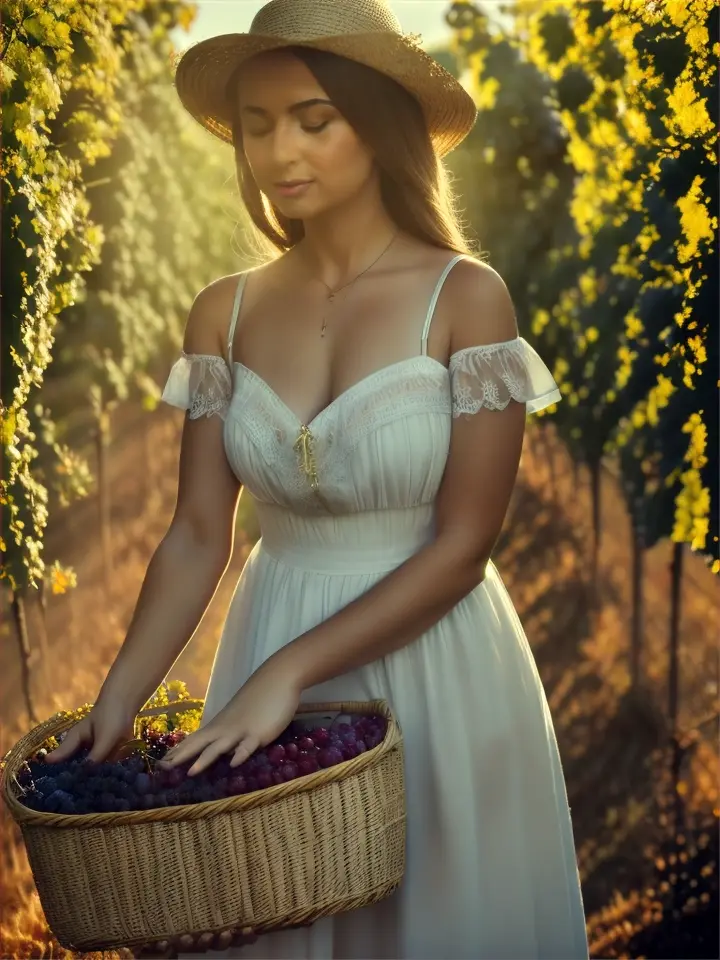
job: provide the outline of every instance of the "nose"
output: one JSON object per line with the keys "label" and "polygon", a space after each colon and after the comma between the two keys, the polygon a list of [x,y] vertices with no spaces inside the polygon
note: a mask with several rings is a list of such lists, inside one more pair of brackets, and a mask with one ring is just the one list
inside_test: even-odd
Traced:
{"label": "nose", "polygon": [[296,125],[283,119],[276,124],[271,140],[272,160],[281,177],[285,176],[286,172],[291,169],[298,157],[298,141]]}

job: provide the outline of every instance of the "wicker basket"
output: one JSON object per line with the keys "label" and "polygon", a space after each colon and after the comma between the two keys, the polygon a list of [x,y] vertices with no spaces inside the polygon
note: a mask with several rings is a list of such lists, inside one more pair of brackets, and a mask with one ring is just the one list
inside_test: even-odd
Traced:
{"label": "wicker basket", "polygon": [[[223,800],[141,811],[71,815],[43,813],[27,808],[19,801],[18,770],[46,740],[73,725],[73,715],[59,713],[30,731],[5,756],[0,785],[5,802],[22,831],[33,874],[50,929],[65,948],[81,952],[123,947],[191,950],[227,947],[243,935],[309,924],[323,917],[382,900],[401,883],[405,866],[405,805],[401,731],[385,700],[366,702],[300,704],[297,717],[312,713],[377,714],[387,718],[387,733],[380,744],[353,759],[296,780]],[[176,713],[204,706],[202,701],[187,700],[138,714]]]}

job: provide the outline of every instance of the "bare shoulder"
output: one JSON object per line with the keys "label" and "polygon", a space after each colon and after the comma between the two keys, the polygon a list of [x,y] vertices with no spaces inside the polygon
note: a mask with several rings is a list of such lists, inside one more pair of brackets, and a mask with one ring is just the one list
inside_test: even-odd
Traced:
{"label": "bare shoulder", "polygon": [[453,268],[446,279],[443,290],[443,307],[448,319],[452,353],[473,346],[501,342],[517,337],[518,331],[514,306],[505,282],[496,270],[480,260],[473,258],[460,260]]}
{"label": "bare shoulder", "polygon": [[236,289],[242,274],[234,273],[214,280],[196,294],[191,306],[185,326],[185,337],[183,348],[186,353],[224,354],[226,337]]}

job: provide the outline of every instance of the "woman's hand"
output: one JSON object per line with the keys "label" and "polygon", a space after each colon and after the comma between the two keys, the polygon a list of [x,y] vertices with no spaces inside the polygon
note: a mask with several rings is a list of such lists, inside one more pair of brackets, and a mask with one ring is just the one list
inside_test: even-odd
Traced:
{"label": "woman's hand", "polygon": [[45,763],[52,764],[69,759],[83,746],[91,747],[87,760],[98,763],[113,758],[120,747],[133,737],[135,712],[124,703],[114,699],[105,700],[99,699],[88,714],[69,729],[61,744],[45,756]]}
{"label": "woman's hand", "polygon": [[210,721],[170,750],[158,764],[167,770],[197,756],[197,760],[188,770],[189,777],[202,772],[223,755],[233,753],[230,765],[235,768],[245,761],[252,753],[271,742],[287,727],[296,714],[300,699],[301,689],[293,672],[278,658],[269,658],[249,679],[222,710]]}

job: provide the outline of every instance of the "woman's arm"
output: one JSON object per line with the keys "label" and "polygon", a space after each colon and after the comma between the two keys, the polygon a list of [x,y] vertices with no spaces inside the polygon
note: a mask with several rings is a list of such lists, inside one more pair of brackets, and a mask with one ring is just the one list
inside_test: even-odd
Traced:
{"label": "woman's arm", "polygon": [[[511,401],[504,410],[482,409],[470,417],[454,419],[448,460],[436,504],[436,539],[344,609],[278,651],[273,658],[305,689],[360,667],[409,644],[426,632],[483,580],[487,562],[502,527],[516,477],[524,436],[525,404]],[[445,303],[450,312],[451,353],[473,346],[510,340],[518,335],[512,303],[502,280],[491,268],[472,260],[457,264],[445,285],[450,291]]]}
{"label": "woman's arm", "polygon": [[[217,415],[192,419],[186,416],[181,442],[178,495],[174,515],[169,528],[150,561],[126,638],[102,686],[98,700],[119,698],[139,708],[155,690],[195,632],[215,593],[232,555],[235,519],[240,486],[227,461],[223,441],[223,420]],[[222,334],[230,314],[237,277],[227,277],[217,281],[199,293],[192,306],[187,323],[184,346],[185,353],[222,356]]]}

